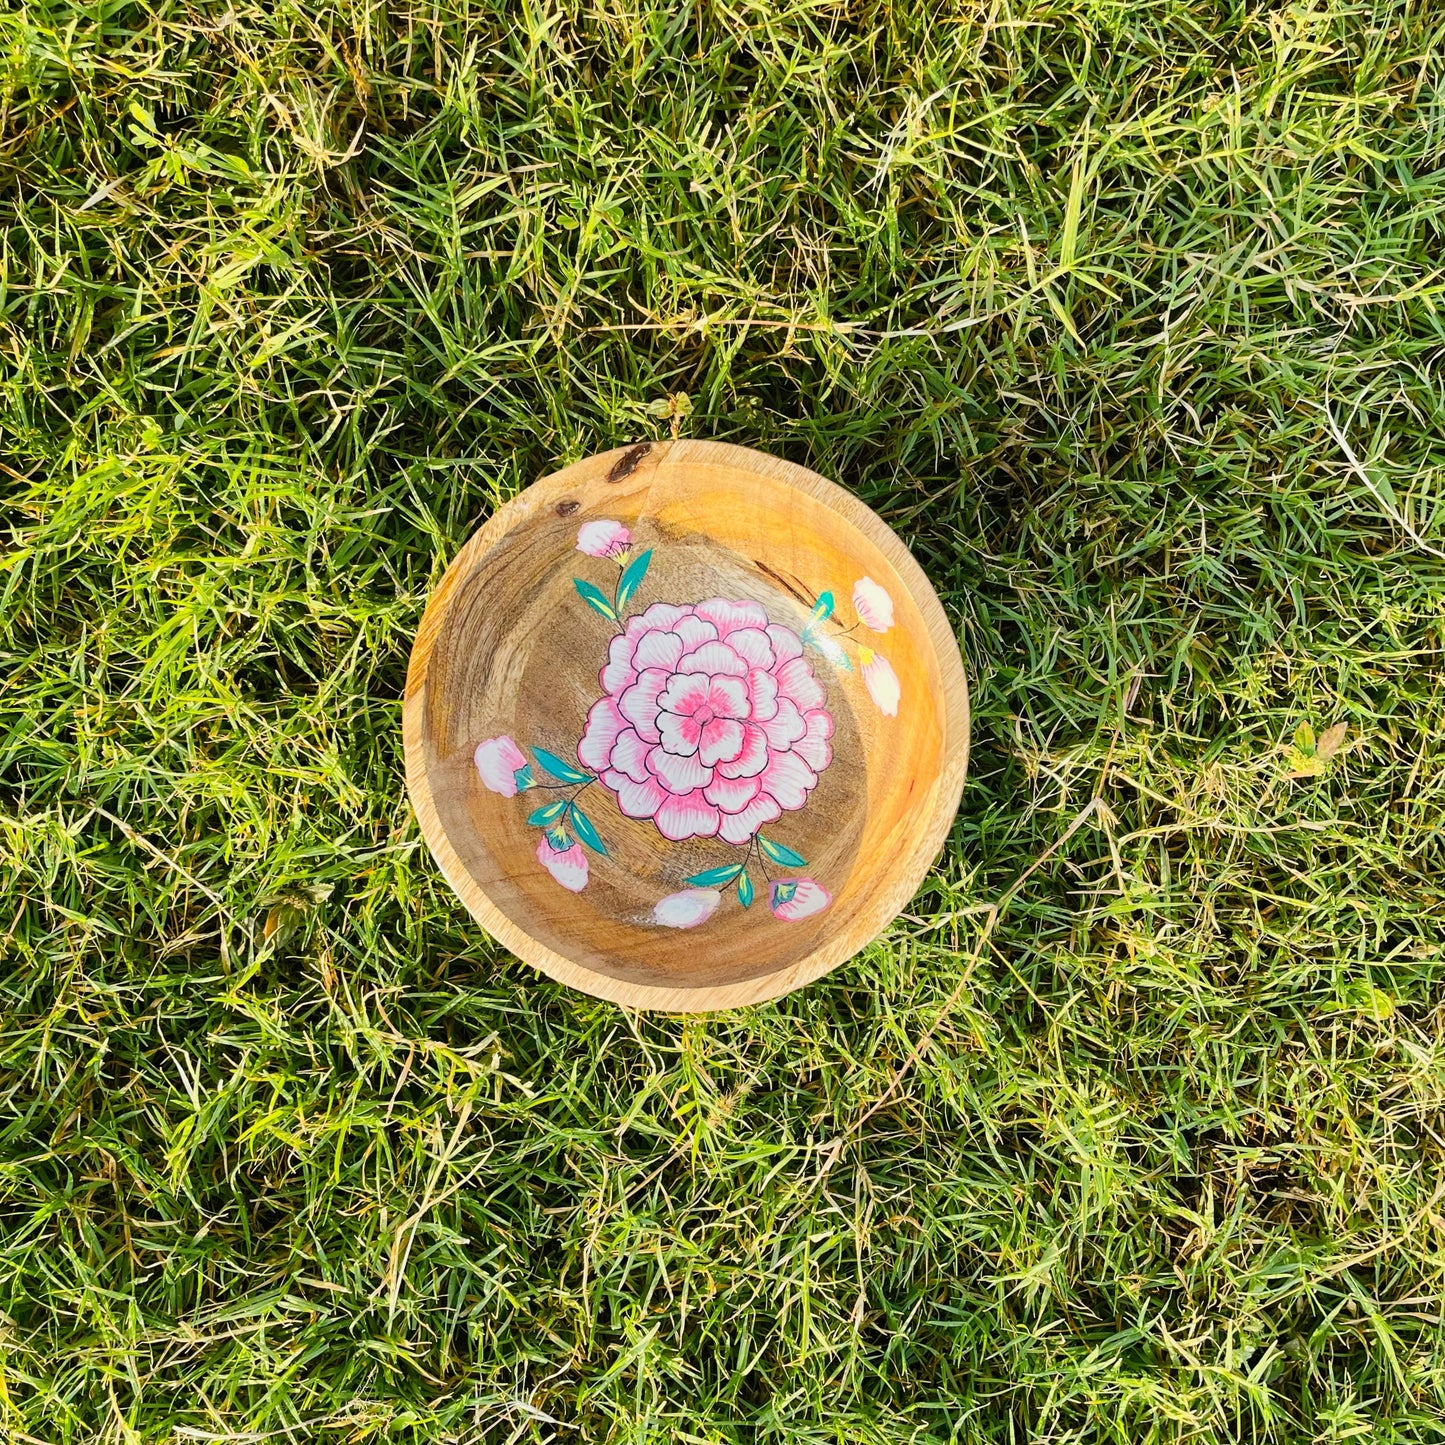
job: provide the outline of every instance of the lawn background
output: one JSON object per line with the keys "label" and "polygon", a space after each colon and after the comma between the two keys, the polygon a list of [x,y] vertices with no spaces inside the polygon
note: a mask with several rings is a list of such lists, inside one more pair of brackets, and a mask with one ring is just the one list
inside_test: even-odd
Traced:
{"label": "lawn background", "polygon": [[[1437,1441],[1445,1432],[1445,1013],[1441,1012],[1445,423],[1445,8],[1425,3],[1208,4],[1208,0],[492,4],[12,2],[0,18],[0,770],[0,1436],[13,1441]],[[761,446],[840,479],[904,534],[955,618],[974,688],[973,766],[949,849],[905,915],[857,961],[783,1002],[699,1020],[632,1015],[545,983],[478,934],[428,859],[403,794],[398,695],[426,593],[469,532],[532,478],[593,451],[667,432],[681,392],[680,431]]]}

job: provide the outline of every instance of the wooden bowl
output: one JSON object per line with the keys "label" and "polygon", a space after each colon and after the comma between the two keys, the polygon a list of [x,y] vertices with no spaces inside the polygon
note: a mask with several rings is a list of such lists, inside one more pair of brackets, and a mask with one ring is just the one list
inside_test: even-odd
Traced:
{"label": "wooden bowl", "polygon": [[731,1007],[780,995],[828,972],[873,939],[911,898],[940,850],[958,805],[968,754],[968,688],[953,631],[922,571],[887,524],[847,492],[813,472],[752,450],[709,441],[643,443],[590,458],[543,479],[499,510],[459,552],[427,607],[410,661],[403,714],[407,780],[423,833],[442,870],[474,917],[515,954],[559,981],[624,1005],[686,1011]]}

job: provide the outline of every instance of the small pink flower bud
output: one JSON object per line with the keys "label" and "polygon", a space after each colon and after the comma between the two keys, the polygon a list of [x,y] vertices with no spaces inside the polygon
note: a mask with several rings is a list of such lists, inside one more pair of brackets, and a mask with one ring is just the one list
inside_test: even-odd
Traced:
{"label": "small pink flower bud", "polygon": [[519,790],[517,772],[528,765],[526,756],[512,738],[504,735],[485,740],[476,747],[474,758],[481,780],[488,789],[505,797],[514,797]]}
{"label": "small pink flower bud", "polygon": [[613,520],[596,520],[583,524],[578,533],[577,550],[594,557],[603,558],[616,558],[631,546],[631,532],[625,525]]}

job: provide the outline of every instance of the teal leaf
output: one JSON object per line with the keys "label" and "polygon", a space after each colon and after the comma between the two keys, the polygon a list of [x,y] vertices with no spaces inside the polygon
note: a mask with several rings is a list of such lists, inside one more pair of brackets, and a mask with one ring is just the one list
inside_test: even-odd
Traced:
{"label": "teal leaf", "polygon": [[564,827],[560,823],[545,830],[544,835],[552,851],[565,851],[571,844],[571,839]]}
{"label": "teal leaf", "polygon": [[834,598],[831,591],[824,591],[819,595],[811,613],[810,621],[822,621],[829,617],[834,609]]}
{"label": "teal leaf", "polygon": [[739,902],[744,909],[749,907],[754,898],[754,886],[748,874],[744,872],[739,879],[737,894]]}
{"label": "teal leaf", "polygon": [[534,746],[532,750],[538,762],[547,773],[564,783],[572,784],[592,781],[592,776],[547,750]]}
{"label": "teal leaf", "polygon": [[701,888],[715,888],[729,883],[742,872],[743,865],[739,863],[711,868],[690,876],[684,880],[688,885]]}
{"label": "teal leaf", "polygon": [[781,865],[798,867],[806,866],[806,860],[794,850],[784,845],[765,838],[759,834],[758,842],[762,851],[769,860]]}
{"label": "teal leaf", "polygon": [[531,826],[546,826],[559,820],[566,811],[570,804],[565,800],[560,800],[545,805],[532,812],[526,819],[527,824]]}
{"label": "teal leaf", "polygon": [[521,767],[515,770],[513,776],[518,792],[523,791],[534,786],[536,781],[534,777],[530,763],[524,763]]}
{"label": "teal leaf", "polygon": [[777,904],[789,902],[796,893],[798,885],[797,880],[782,880],[772,884],[770,894],[770,906],[776,907]]}
{"label": "teal leaf", "polygon": [[607,855],[607,848],[591,821],[574,802],[570,806],[570,816],[572,825],[579,839],[588,847],[600,855]]}
{"label": "teal leaf", "polygon": [[574,578],[574,585],[579,594],[587,604],[613,622],[618,621],[618,615],[604,593],[593,584],[582,579]]}
{"label": "teal leaf", "polygon": [[617,594],[617,606],[619,611],[624,608],[643,580],[649,567],[652,551],[648,549],[637,555],[627,566],[622,573]]}

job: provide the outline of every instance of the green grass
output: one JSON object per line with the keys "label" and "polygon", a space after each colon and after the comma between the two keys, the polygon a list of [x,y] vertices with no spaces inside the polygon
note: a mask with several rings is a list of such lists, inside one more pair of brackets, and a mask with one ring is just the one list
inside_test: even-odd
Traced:
{"label": "green grass", "polygon": [[[1445,318],[1445,8],[1425,0],[1303,0],[1273,9],[1194,0],[578,3],[11,0],[0,30],[0,1437],[8,1441],[768,1442],[1439,1441],[1445,1434]],[[490,510],[538,475],[595,450],[667,431],[656,404],[685,392],[684,433],[760,445],[842,480],[905,535],[955,618],[974,686],[974,765],[947,853],[903,917],[858,960],[783,1002],[699,1020],[633,1015],[545,983],[478,934],[428,859],[403,794],[398,693],[427,588]],[[1303,778],[1293,737],[1344,723],[1344,745]]]}

